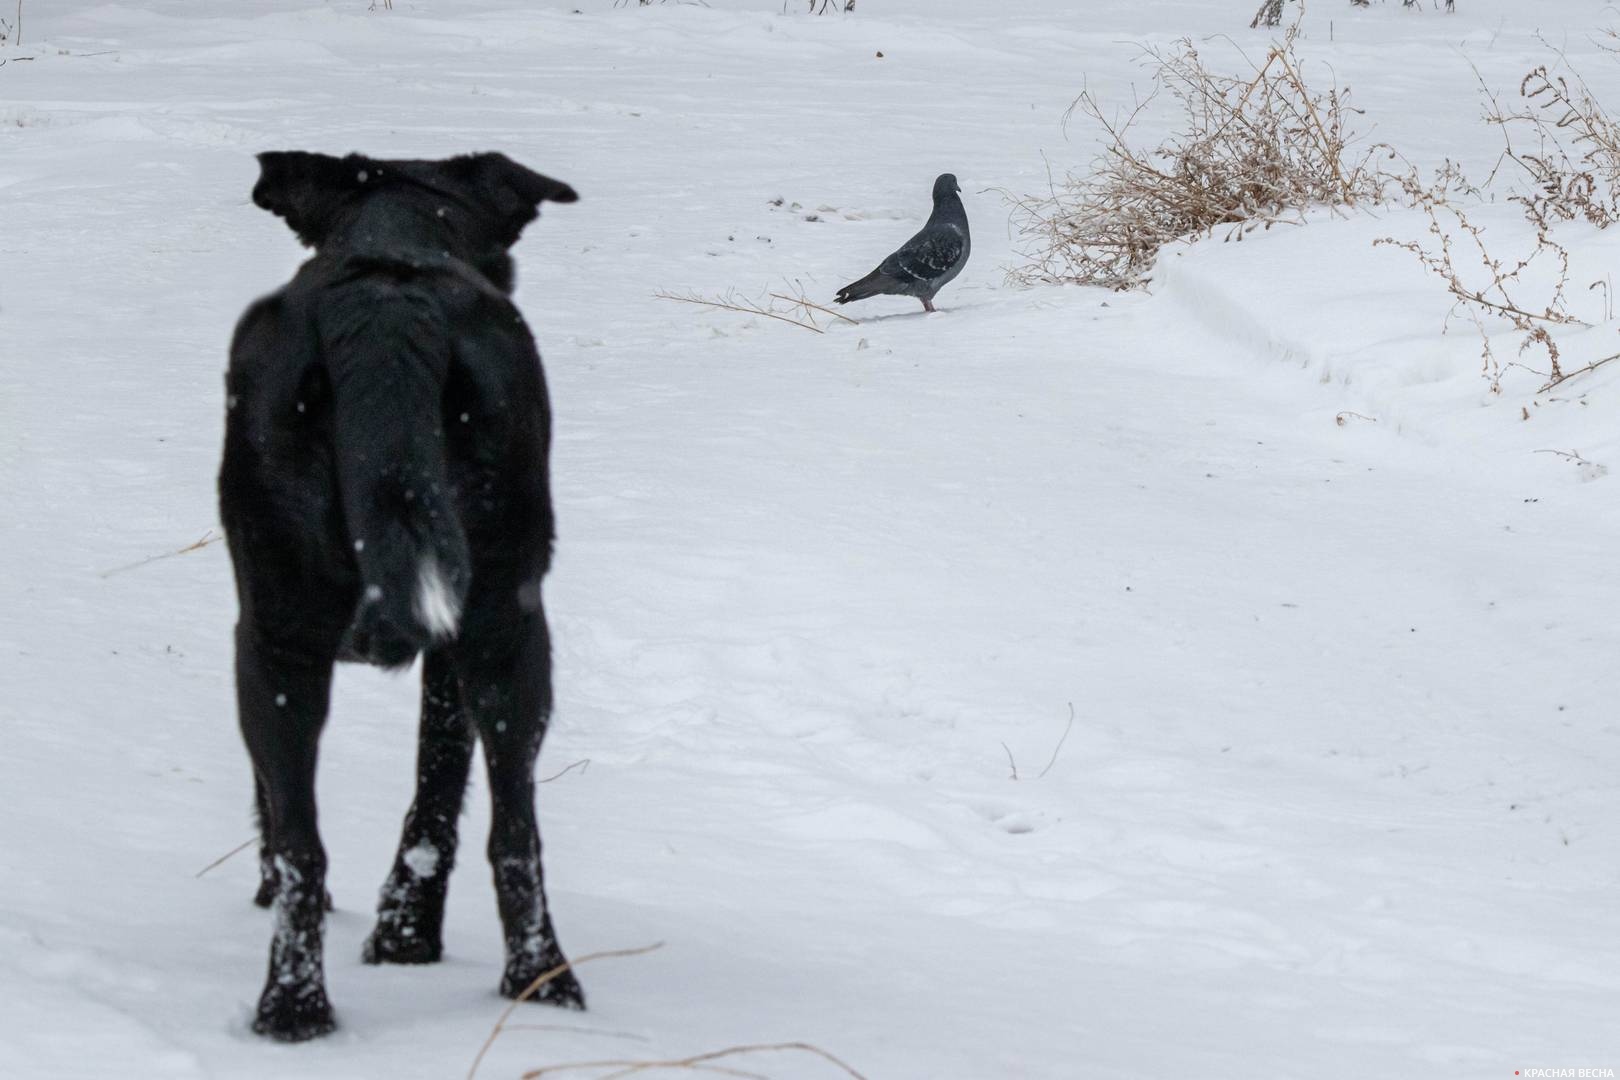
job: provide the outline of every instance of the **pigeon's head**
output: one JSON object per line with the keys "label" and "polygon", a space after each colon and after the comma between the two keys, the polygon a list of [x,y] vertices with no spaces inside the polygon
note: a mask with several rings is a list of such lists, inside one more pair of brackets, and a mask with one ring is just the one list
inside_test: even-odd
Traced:
{"label": "pigeon's head", "polygon": [[961,189],[954,174],[946,173],[937,177],[933,187],[933,199],[936,203],[950,196],[960,193]]}
{"label": "pigeon's head", "polygon": [[532,171],[497,153],[467,155],[441,160],[380,160],[353,153],[343,158],[293,151],[260,153],[261,175],[252,192],[255,204],[285,219],[304,244],[314,248],[360,246],[399,249],[427,248],[448,253],[484,268],[496,283],[509,288],[511,263],[506,254],[526,225],[538,216],[541,201],[574,202],[578,197],[570,186]]}

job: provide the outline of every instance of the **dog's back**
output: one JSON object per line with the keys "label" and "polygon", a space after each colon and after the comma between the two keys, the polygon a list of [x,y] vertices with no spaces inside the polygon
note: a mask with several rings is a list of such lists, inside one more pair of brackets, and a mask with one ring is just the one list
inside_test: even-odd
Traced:
{"label": "dog's back", "polygon": [[432,641],[456,634],[477,558],[506,575],[537,582],[547,567],[552,526],[546,479],[549,415],[538,357],[516,307],[466,263],[341,253],[312,258],[286,288],[252,306],[237,328],[228,378],[230,416],[221,484],[222,511],[232,534],[266,541],[248,560],[254,574],[280,578],[262,583],[271,590],[293,579],[270,569],[289,557],[320,573],[329,590],[324,598],[299,597],[302,609],[318,598],[349,612],[344,657],[391,666],[404,665]]}
{"label": "dog's back", "polygon": [[[431,248],[419,230],[390,228],[385,206],[381,228],[370,223],[325,241],[286,287],[249,308],[236,330],[227,382],[230,408],[221,485],[222,516],[233,543],[251,547],[237,559],[243,605],[271,603],[264,595],[312,573],[322,581],[323,596],[298,596],[299,617],[312,635],[331,635],[333,618],[343,622],[342,656],[388,666],[407,665],[423,648],[457,633],[478,566],[480,591],[500,583],[518,593],[537,585],[547,568],[553,531],[547,481],[549,415],[539,358],[522,317],[499,286],[511,284],[503,248],[459,258]],[[409,205],[415,186],[406,189],[406,219],[430,220]],[[294,559],[303,573],[282,573]],[[311,619],[311,604],[327,610]]]}

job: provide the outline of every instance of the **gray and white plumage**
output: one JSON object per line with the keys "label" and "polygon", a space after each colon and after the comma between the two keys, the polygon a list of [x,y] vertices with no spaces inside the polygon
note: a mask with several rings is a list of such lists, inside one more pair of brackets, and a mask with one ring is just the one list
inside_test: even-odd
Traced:
{"label": "gray and white plumage", "polygon": [[905,295],[920,299],[926,311],[935,311],[932,300],[942,287],[956,277],[966,263],[971,247],[966,212],[959,195],[960,189],[954,174],[941,174],[933,184],[933,212],[922,229],[866,276],[846,286],[838,292],[834,302],[843,304],[877,295]]}

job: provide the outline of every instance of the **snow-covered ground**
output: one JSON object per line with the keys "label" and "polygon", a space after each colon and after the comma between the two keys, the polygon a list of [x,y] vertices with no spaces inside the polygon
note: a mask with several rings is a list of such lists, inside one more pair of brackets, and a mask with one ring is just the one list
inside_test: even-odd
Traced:
{"label": "snow-covered ground", "polygon": [[[332,859],[328,970],[341,1030],[313,1045],[272,1046],[246,1033],[268,943],[251,854],[197,871],[251,834],[249,769],[235,729],[228,656],[234,601],[222,544],[132,567],[213,530],[225,342],[244,304],[283,281],[302,255],[283,224],[249,203],[256,151],[275,147],[425,156],[494,148],[578,187],[580,204],[548,209],[519,246],[519,296],[544,352],[559,424],[553,465],[562,536],[547,598],[557,645],[558,712],[543,760],[540,810],[561,940],[573,955],[663,941],[657,953],[582,967],[591,1012],[521,1011],[480,1066],[482,1078],[588,1059],[681,1056],[743,1043],[808,1040],[876,1079],[1497,1076],[1538,1068],[1620,1068],[1619,501],[1620,387],[1606,369],[1548,396],[1522,371],[1488,394],[1468,325],[1440,334],[1450,300],[1408,255],[1370,241],[1422,233],[1418,214],[1333,217],[1166,254],[1151,294],[1009,288],[1005,203],[1093,153],[1093,133],[1060,120],[1081,87],[1121,102],[1144,83],[1133,42],[1222,34],[1207,49],[1264,52],[1249,1],[863,0],[853,16],[813,18],[769,0],[615,9],[609,0],[346,3],[30,3],[23,46],[0,50],[0,1078],[438,1078],[463,1076],[499,1013],[500,938],[482,845],[488,805],[476,783],[439,967],[368,969],[357,958],[412,783],[414,683],[355,668],[341,671],[320,775],[324,838]],[[1499,144],[1479,120],[1476,75],[1504,92],[1557,44],[1620,106],[1620,71],[1589,39],[1610,15],[1586,0],[1460,0],[1456,16],[1314,1],[1301,51],[1353,87],[1371,128],[1425,166],[1447,157],[1487,170]],[[937,172],[958,173],[975,229],[975,256],[930,317],[909,300],[870,300],[826,333],[653,299],[654,291],[803,288],[827,298],[916,228]],[[841,1075],[809,1055],[729,1062],[783,1080]],[[1571,230],[1586,283],[1613,266],[1616,239]],[[1484,210],[1497,236],[1524,238],[1513,209]]]}

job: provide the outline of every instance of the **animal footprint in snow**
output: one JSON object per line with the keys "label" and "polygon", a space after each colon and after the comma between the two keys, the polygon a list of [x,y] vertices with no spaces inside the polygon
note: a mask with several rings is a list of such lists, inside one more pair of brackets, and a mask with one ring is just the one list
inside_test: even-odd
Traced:
{"label": "animal footprint in snow", "polygon": [[1034,832],[1040,825],[1040,814],[1026,809],[999,802],[980,802],[974,806],[975,811],[985,820],[1008,834],[1021,835]]}

